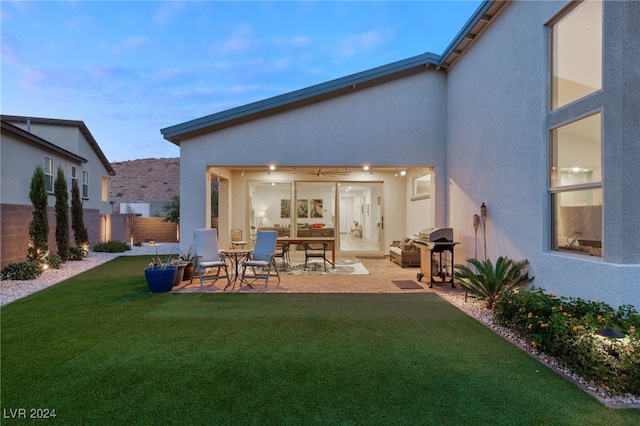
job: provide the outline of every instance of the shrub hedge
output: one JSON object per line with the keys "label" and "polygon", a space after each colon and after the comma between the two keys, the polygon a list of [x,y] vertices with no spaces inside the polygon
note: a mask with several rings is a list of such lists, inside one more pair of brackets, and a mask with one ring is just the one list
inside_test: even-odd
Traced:
{"label": "shrub hedge", "polygon": [[[546,294],[540,287],[527,290],[503,292],[494,306],[494,321],[498,324],[509,328],[535,348],[557,359],[579,375],[615,393],[630,393],[640,396],[640,334],[636,331],[640,324],[640,314],[630,305],[621,306],[617,311],[605,303],[574,298],[557,297],[552,294]],[[626,337],[618,339],[598,336],[595,332],[602,329],[613,329],[623,333]]]}
{"label": "shrub hedge", "polygon": [[93,251],[96,252],[101,252],[118,253],[130,250],[131,248],[129,244],[115,240],[105,242],[101,243],[94,244]]}
{"label": "shrub hedge", "polygon": [[0,278],[3,280],[31,280],[36,278],[41,275],[42,271],[38,262],[27,260],[29,261],[12,263],[8,264],[0,273]]}

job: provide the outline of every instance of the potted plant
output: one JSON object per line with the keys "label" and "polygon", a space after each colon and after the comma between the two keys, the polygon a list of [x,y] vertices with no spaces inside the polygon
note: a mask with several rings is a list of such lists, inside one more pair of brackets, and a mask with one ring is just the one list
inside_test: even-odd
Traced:
{"label": "potted plant", "polygon": [[177,273],[177,267],[172,264],[171,257],[170,255],[166,260],[162,261],[156,251],[156,255],[152,260],[152,261],[146,269],[145,267],[145,276],[150,292],[166,292],[171,291],[175,281]]}
{"label": "potted plant", "polygon": [[194,274],[195,270],[195,266],[196,256],[194,251],[193,253],[193,246],[190,246],[187,252],[180,251],[180,259],[184,262],[186,262],[186,266],[184,272],[183,280],[187,280],[192,281]]}

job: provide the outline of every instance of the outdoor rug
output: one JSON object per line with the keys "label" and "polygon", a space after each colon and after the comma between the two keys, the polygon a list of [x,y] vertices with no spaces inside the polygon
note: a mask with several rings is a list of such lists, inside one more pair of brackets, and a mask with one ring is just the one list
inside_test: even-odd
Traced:
{"label": "outdoor rug", "polygon": [[392,282],[401,289],[423,289],[423,287],[414,281],[412,280],[393,280]]}
{"label": "outdoor rug", "polygon": [[[306,274],[335,275],[369,275],[369,272],[359,260],[347,259],[336,260],[336,266],[334,269],[331,264],[326,264],[326,272],[324,269],[323,263],[316,260],[308,262],[306,270],[304,268],[304,260],[292,260],[285,270],[279,268],[280,274],[286,275],[302,275]],[[280,267],[279,261],[277,266]]]}

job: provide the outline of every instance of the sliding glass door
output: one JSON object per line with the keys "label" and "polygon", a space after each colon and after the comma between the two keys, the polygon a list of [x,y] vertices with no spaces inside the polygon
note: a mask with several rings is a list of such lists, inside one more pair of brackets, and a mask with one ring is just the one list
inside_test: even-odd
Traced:
{"label": "sliding glass door", "polygon": [[376,182],[371,183],[365,182],[339,182],[339,211],[340,223],[339,246],[341,252],[380,252],[383,221],[381,196],[382,198],[382,183]]}

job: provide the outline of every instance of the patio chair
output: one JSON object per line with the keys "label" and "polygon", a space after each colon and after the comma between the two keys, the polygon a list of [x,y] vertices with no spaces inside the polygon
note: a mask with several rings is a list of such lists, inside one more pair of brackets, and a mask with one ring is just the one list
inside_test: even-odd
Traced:
{"label": "patio chair", "polygon": [[242,235],[243,237],[243,233],[241,229],[232,229],[231,232],[231,244],[232,248],[237,248],[238,246],[242,246],[242,247],[246,246],[247,242],[243,240]]}
{"label": "patio chair", "polygon": [[329,243],[325,242],[312,241],[308,241],[303,243],[303,247],[305,252],[305,259],[304,270],[306,270],[307,264],[308,259],[313,258],[323,258],[324,269],[326,272],[326,264],[331,262],[326,258],[326,253]]}
{"label": "patio chair", "polygon": [[274,256],[276,258],[281,258],[282,260],[280,267],[281,270],[286,271],[290,263],[289,252],[289,242],[276,242],[276,250]]}
{"label": "patio chair", "polygon": [[[249,284],[245,278],[261,279],[265,279],[265,288],[267,287],[272,267],[275,270],[279,283],[280,279],[278,269],[275,263],[275,258],[277,235],[277,231],[266,231],[258,230],[255,245],[251,259],[244,261],[241,282]],[[251,267],[254,275],[246,275],[246,271],[247,267]]]}
{"label": "patio chair", "polygon": [[[201,289],[203,288],[203,281],[206,279],[212,279],[216,281],[221,278],[227,278],[227,287],[230,283],[230,278],[226,262],[219,252],[217,234],[217,229],[213,228],[211,229],[196,229],[194,235],[196,264],[195,269],[199,276]],[[216,275],[205,276],[206,269],[218,268]],[[221,269],[224,269],[226,275],[220,275]]]}

